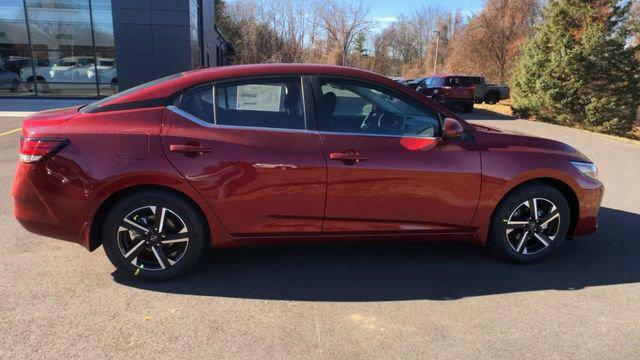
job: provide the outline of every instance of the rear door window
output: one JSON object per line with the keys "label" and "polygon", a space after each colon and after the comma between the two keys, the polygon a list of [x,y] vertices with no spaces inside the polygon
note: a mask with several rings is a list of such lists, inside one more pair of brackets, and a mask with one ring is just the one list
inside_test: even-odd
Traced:
{"label": "rear door window", "polygon": [[215,86],[215,118],[216,124],[223,125],[253,127],[260,127],[290,129],[305,129],[304,109],[300,77],[281,80],[252,80],[219,84]]}

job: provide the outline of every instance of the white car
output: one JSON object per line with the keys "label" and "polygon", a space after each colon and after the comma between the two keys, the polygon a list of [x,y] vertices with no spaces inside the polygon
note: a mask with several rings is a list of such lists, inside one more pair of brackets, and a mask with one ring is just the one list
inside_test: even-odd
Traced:
{"label": "white car", "polygon": [[93,80],[96,76],[96,69],[97,67],[97,79],[100,84],[109,84],[113,85],[117,84],[117,71],[114,59],[106,58],[98,58],[98,64],[96,67],[92,66],[86,67],[86,77],[90,79],[93,83]]}
{"label": "white car", "polygon": [[93,57],[86,57],[69,57],[61,59],[53,65],[49,71],[49,81],[76,82],[92,82],[86,75],[87,68],[94,67],[95,61]]}

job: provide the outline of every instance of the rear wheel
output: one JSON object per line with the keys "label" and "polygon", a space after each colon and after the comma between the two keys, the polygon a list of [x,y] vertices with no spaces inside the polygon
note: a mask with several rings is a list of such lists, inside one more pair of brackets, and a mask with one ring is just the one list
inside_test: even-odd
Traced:
{"label": "rear wheel", "polygon": [[497,104],[500,100],[500,96],[498,93],[494,92],[487,94],[485,98],[485,103],[490,104]]}
{"label": "rear wheel", "polygon": [[488,243],[491,250],[501,258],[522,263],[535,262],[545,257],[563,242],[567,234],[570,221],[570,208],[564,196],[555,188],[542,184],[531,184],[510,193],[501,203],[497,209],[492,220]]}
{"label": "rear wheel", "polygon": [[143,191],[127,197],[117,202],[107,214],[102,232],[103,244],[108,258],[119,271],[131,276],[152,280],[159,280],[171,278],[190,270],[200,258],[206,242],[206,232],[201,217],[191,204],[180,197],[167,192],[157,191]]}

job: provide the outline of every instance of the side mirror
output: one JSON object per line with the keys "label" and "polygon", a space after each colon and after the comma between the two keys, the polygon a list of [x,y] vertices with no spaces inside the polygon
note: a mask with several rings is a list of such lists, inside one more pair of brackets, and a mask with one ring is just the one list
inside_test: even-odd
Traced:
{"label": "side mirror", "polygon": [[443,139],[456,139],[462,136],[464,132],[464,130],[462,126],[458,120],[451,118],[445,118],[443,125]]}

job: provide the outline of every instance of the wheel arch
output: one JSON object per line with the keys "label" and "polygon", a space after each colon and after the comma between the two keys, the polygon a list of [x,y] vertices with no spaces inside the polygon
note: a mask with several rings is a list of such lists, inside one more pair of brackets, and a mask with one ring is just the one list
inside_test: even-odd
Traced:
{"label": "wheel arch", "polygon": [[577,194],[575,192],[571,186],[562,180],[551,177],[539,177],[537,178],[533,178],[516,184],[503,194],[499,201],[494,208],[489,219],[493,219],[497,210],[504,200],[512,193],[526,186],[533,184],[544,184],[554,188],[560,192],[566,199],[569,205],[571,220],[570,218],[569,234],[573,233],[578,221],[580,208]]}
{"label": "wheel arch", "polygon": [[[94,251],[102,244],[101,231],[106,214],[113,204],[122,199],[135,193],[143,191],[156,190],[171,193],[183,199],[192,205],[201,218],[208,238],[212,236],[209,221],[202,208],[195,200],[185,193],[174,188],[165,185],[151,184],[138,184],[122,188],[108,196],[99,206],[92,219],[87,247],[89,251]],[[211,241],[206,241],[208,246]]]}

